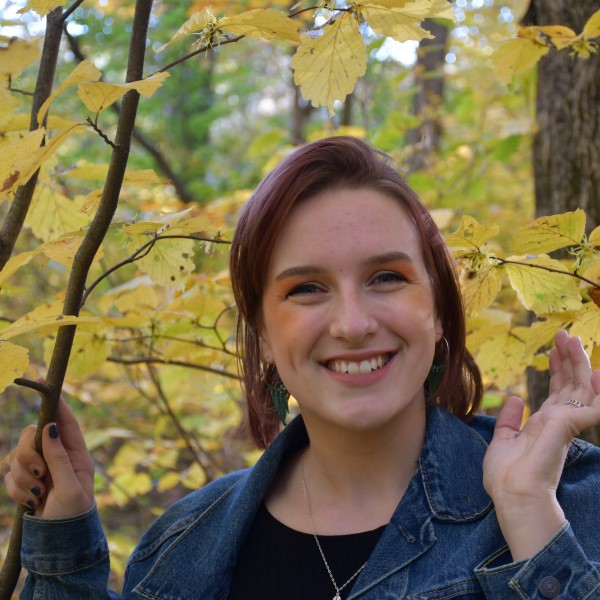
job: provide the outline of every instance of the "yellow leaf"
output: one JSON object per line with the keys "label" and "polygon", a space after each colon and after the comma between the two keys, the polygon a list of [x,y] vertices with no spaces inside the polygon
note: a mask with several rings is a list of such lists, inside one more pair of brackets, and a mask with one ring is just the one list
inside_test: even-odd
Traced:
{"label": "yellow leaf", "polygon": [[92,112],[96,114],[100,113],[120,98],[129,91],[134,90],[146,97],[151,97],[169,75],[167,72],[153,74],[145,79],[123,84],[112,84],[101,82],[88,82],[80,83],[78,87],[78,94],[88,109]]}
{"label": "yellow leaf", "polygon": [[597,345],[594,349],[592,353],[590,358],[591,366],[593,370],[597,370],[600,369],[600,345]]}
{"label": "yellow leaf", "polygon": [[154,233],[158,234],[169,229],[183,219],[195,209],[192,207],[176,213],[170,213],[153,221],[142,221],[123,227],[122,231],[131,235],[136,235]]}
{"label": "yellow leaf", "polygon": [[366,70],[366,56],[364,40],[359,30],[358,23],[353,14],[347,11],[325,26],[322,35],[315,37],[306,34],[302,36],[300,45],[291,62],[295,83],[300,86],[303,94],[315,107],[328,106],[330,116],[334,115],[333,105],[336,100],[343,100],[347,94],[351,93],[357,80]]}
{"label": "yellow leaf", "polygon": [[67,371],[67,376],[72,377],[84,377],[96,373],[104,363],[109,355],[111,350],[112,344],[107,341],[105,337],[97,332],[87,331],[78,329],[75,336]]}
{"label": "yellow leaf", "polygon": [[203,486],[206,482],[206,475],[199,465],[197,463],[193,463],[192,466],[182,473],[182,484],[189,489],[197,489]]}
{"label": "yellow leaf", "polygon": [[536,352],[541,348],[552,344],[554,336],[559,330],[564,329],[569,325],[572,319],[567,316],[570,314],[578,315],[580,311],[572,313],[569,313],[553,316],[545,320],[535,321],[529,328],[526,340],[526,352],[532,354]]}
{"label": "yellow leaf", "polygon": [[448,246],[455,249],[478,250],[491,239],[499,234],[500,229],[497,224],[485,225],[480,224],[472,217],[467,215],[462,218],[459,230],[452,234],[446,236],[446,242]]}
{"label": "yellow leaf", "polygon": [[503,274],[502,267],[490,266],[489,268],[483,269],[472,276],[463,281],[461,287],[463,295],[465,311],[467,315],[475,313],[490,306],[497,296],[502,286]]}
{"label": "yellow leaf", "polygon": [[35,250],[18,254],[11,257],[7,262],[2,270],[0,270],[0,289],[8,279],[21,267],[28,263],[40,252],[40,248],[36,248]]}
{"label": "yellow leaf", "polygon": [[[176,289],[184,289],[187,281],[195,267],[193,259],[194,251],[194,244],[193,240],[168,239],[156,242],[149,253],[135,263],[140,271],[149,275],[154,282],[163,286]],[[147,236],[137,235],[130,237],[127,246],[129,251],[133,252],[149,240]]]}
{"label": "yellow leaf", "polygon": [[454,21],[456,20],[456,16],[454,12],[454,8],[451,3],[446,0],[432,0],[428,15],[426,16],[429,18],[441,18],[448,19]]}
{"label": "yellow leaf", "polygon": [[47,99],[40,108],[37,118],[39,125],[43,122],[44,118],[49,107],[56,97],[70,87],[84,81],[99,81],[101,73],[93,63],[88,60],[84,60],[76,66],[72,72],[62,84]]}
{"label": "yellow leaf", "polygon": [[234,17],[222,19],[219,24],[220,29],[239,35],[268,40],[277,39],[282,40],[286,40],[297,43],[301,40],[298,31],[298,24],[278,10],[272,9],[255,9],[239,14]]}
{"label": "yellow leaf", "polygon": [[477,355],[477,362],[484,376],[499,389],[503,389],[514,383],[519,376],[523,373],[527,365],[525,350],[525,343],[510,333],[507,332],[487,341],[482,344]]}
{"label": "yellow leaf", "polygon": [[39,40],[34,40],[30,42],[17,38],[11,38],[6,47],[0,47],[0,74],[8,76],[14,79],[17,76],[28,66],[39,58],[41,54]]}
{"label": "yellow leaf", "polygon": [[583,309],[576,313],[573,323],[570,329],[570,334],[581,338],[585,350],[590,355],[595,347],[600,346],[600,308],[595,303],[591,302],[584,305]]}
{"label": "yellow leaf", "polygon": [[576,211],[541,217],[529,224],[518,229],[513,237],[513,252],[520,254],[529,253],[536,254],[545,253],[569,246],[580,244],[583,238],[585,231],[586,216],[584,210],[578,209]]}
{"label": "yellow leaf", "polygon": [[166,43],[158,48],[156,52],[162,52],[165,48],[183,37],[195,32],[203,30],[210,24],[213,24],[213,29],[217,30],[218,21],[209,10],[207,10],[200,12],[195,12],[179,29],[173,37]]}
{"label": "yellow leaf", "polygon": [[600,10],[597,10],[587,21],[582,32],[583,39],[590,39],[595,38],[600,36]]}
{"label": "yellow leaf", "polygon": [[29,364],[29,358],[28,349],[2,340],[0,340],[0,393],[4,391],[7,387],[13,383],[14,379],[23,376]]}
{"label": "yellow leaf", "polygon": [[492,57],[492,61],[494,68],[494,72],[498,80],[505,84],[509,84],[515,73],[529,68],[537,63],[543,56],[549,52],[550,47],[529,39],[517,38],[508,41],[501,45],[494,53]]}
{"label": "yellow leaf", "polygon": [[557,49],[563,49],[571,45],[577,39],[577,34],[571,29],[567,27],[559,25],[551,26],[536,26],[524,27],[519,31],[518,36],[524,38],[536,41],[542,45],[546,45],[548,39]]}
{"label": "yellow leaf", "polygon": [[173,488],[179,484],[181,480],[180,474],[172,471],[169,471],[158,480],[157,489],[158,492],[163,492]]}
{"label": "yellow leaf", "polygon": [[[102,181],[106,180],[109,168],[109,163],[91,163],[84,160],[79,160],[76,167],[69,170],[63,174],[64,177],[77,178],[87,180],[95,180]],[[137,170],[126,171],[124,177],[124,183],[138,184],[153,183],[161,184],[161,180],[154,170],[149,169]]]}
{"label": "yellow leaf", "polygon": [[[57,239],[46,242],[40,248],[47,257],[63,265],[68,266],[72,265],[75,255],[79,248],[84,238],[83,231],[79,234],[73,235],[64,235]],[[94,257],[94,262],[100,260],[104,254],[101,246]]]}
{"label": "yellow leaf", "polygon": [[44,334],[54,331],[62,326],[86,323],[104,325],[103,321],[95,317],[82,316],[78,317],[64,315],[55,313],[50,315],[47,314],[47,304],[33,310],[11,324],[0,332],[0,340],[7,340],[33,331],[37,331]]}
{"label": "yellow leaf", "polygon": [[419,41],[424,38],[432,39],[434,36],[420,27],[420,23],[429,16],[431,5],[431,0],[415,0],[411,2],[406,2],[390,0],[382,0],[382,2],[371,3],[367,2],[359,2],[355,4],[357,10],[376,34],[392,37],[400,42],[411,40]]}
{"label": "yellow leaf", "polygon": [[591,233],[589,237],[589,242],[594,246],[600,246],[600,226],[597,226]]}
{"label": "yellow leaf", "polygon": [[55,239],[67,233],[74,232],[90,224],[91,218],[80,211],[78,206],[58,191],[56,187],[46,180],[37,186],[24,224],[29,227],[37,238],[44,241]]}
{"label": "yellow leaf", "polygon": [[569,272],[562,263],[542,254],[541,256],[513,256],[506,260],[517,261],[521,264],[505,264],[510,282],[523,305],[528,309],[540,314],[558,313],[570,310],[578,310],[581,306],[581,298],[575,278],[569,276]]}
{"label": "yellow leaf", "polygon": [[[0,86],[0,129],[5,132],[10,130],[5,127],[13,120],[13,111],[20,105],[14,95],[9,92],[6,88]],[[29,129],[29,116],[28,119],[25,129]]]}
{"label": "yellow leaf", "polygon": [[34,131],[26,133],[23,137],[19,139],[0,146],[0,200],[7,197],[8,193],[22,183],[25,183],[29,177],[25,178],[28,173],[30,177],[35,170],[34,164],[37,168],[39,149],[45,134],[45,129],[39,129]]}
{"label": "yellow leaf", "polygon": [[28,4],[17,12],[23,14],[28,12],[32,10],[39,14],[42,18],[54,9],[65,4],[65,1],[55,0],[29,0]]}

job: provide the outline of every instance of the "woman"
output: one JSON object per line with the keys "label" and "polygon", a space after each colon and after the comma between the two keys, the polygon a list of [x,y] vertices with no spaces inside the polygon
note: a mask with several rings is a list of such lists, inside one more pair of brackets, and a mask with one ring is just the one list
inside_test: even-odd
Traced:
{"label": "woman", "polygon": [[[600,371],[593,372],[580,341],[561,331],[550,354],[551,386],[545,405],[520,428],[524,404],[516,396],[508,400],[497,421],[476,415],[482,388],[479,372],[465,346],[464,318],[452,260],[432,219],[386,156],[356,138],[336,137],[309,144],[291,154],[268,175],[242,210],[232,245],[230,270],[240,317],[238,327],[242,374],[252,436],[266,451],[254,468],[225,476],[178,502],[151,526],[129,561],[122,598],[165,600],[311,599],[447,599],[600,598],[600,535],[597,508],[600,497],[600,450],[572,437],[600,421]],[[21,598],[119,598],[106,590],[108,551],[92,498],[92,465],[77,424],[63,401],[57,421],[43,433],[45,462],[33,451],[33,430],[25,431],[13,457],[6,481],[11,498],[36,510],[24,524],[23,564],[30,572]],[[297,400],[301,414],[280,433],[280,419],[290,393]]]}

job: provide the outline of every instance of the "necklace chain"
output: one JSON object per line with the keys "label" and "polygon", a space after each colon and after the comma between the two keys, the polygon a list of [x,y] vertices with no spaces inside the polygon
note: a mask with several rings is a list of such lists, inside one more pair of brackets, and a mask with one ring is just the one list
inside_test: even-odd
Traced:
{"label": "necklace chain", "polygon": [[310,500],[304,474],[304,459],[306,451],[302,454],[301,461],[301,474],[303,491],[306,503],[308,516],[313,536],[324,564],[326,568],[327,572],[336,591],[336,594],[332,600],[341,600],[340,592],[345,588],[357,577],[367,564],[367,562],[363,563],[355,573],[342,585],[338,587],[319,541],[313,519]]}

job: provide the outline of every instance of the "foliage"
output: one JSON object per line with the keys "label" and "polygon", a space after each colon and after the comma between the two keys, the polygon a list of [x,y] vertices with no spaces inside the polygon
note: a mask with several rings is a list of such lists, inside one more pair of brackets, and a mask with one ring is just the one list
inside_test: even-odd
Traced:
{"label": "foliage", "polygon": [[[155,50],[146,77],[124,84],[125,60],[88,40],[118,39],[132,15],[130,1],[86,2],[72,14],[72,22],[91,33],[78,49],[92,54],[73,65],[74,41],[58,66],[58,85],[40,108],[30,132],[29,95],[41,43],[27,34],[5,41],[0,60],[0,203],[6,212],[22,186],[40,168],[30,209],[12,255],[0,272],[0,389],[5,390],[3,406],[15,427],[0,434],[0,444],[14,445],[18,430],[36,410],[34,402],[12,381],[23,376],[32,381],[47,374],[60,326],[78,324],[63,388],[84,424],[87,441],[97,461],[96,498],[111,532],[115,579],[122,577],[124,558],[146,524],[175,499],[223,473],[252,463],[256,457],[239,428],[243,410],[235,369],[235,317],[226,269],[227,248],[237,210],[257,178],[290,148],[285,105],[277,99],[289,96],[288,66],[307,99],[322,109],[306,128],[307,139],[347,132],[364,136],[403,161],[403,137],[420,117],[409,114],[414,87],[410,70],[385,54],[384,35],[403,41],[427,38],[424,18],[451,18],[446,0],[382,0],[378,2],[324,3],[288,14],[281,4],[252,1],[223,16],[232,4],[215,3],[212,14],[201,1],[188,8],[157,4],[149,42]],[[531,111],[532,76],[518,66],[502,66],[500,79],[518,71],[512,83],[516,94],[507,94],[486,68],[491,46],[472,33],[478,26],[495,44],[511,35],[515,26],[498,27],[495,6],[460,14],[450,49],[457,62],[448,64],[449,95],[440,117],[446,131],[442,148],[429,171],[409,174],[410,181],[445,232],[459,264],[469,319],[469,344],[485,374],[488,407],[511,391],[520,391],[526,366],[547,369],[547,351],[554,332],[564,326],[581,336],[595,366],[600,368],[600,229],[585,234],[585,215],[580,211],[528,222],[531,210],[529,140],[534,127]],[[147,154],[133,151],[121,188],[117,211],[90,268],[78,316],[63,312],[71,269],[86,234],[93,229],[116,140],[114,109],[131,89],[144,95],[138,122],[179,170],[194,204],[175,191]],[[596,14],[577,37],[556,28],[519,34],[528,47],[569,48],[583,56],[599,33]],[[336,128],[335,112],[351,91],[363,108],[352,130]],[[27,7],[43,15],[63,3],[32,0]],[[166,56],[192,36],[192,51],[168,63]],[[528,327],[524,309],[533,310],[540,319]],[[568,250],[569,260],[551,253]]]}

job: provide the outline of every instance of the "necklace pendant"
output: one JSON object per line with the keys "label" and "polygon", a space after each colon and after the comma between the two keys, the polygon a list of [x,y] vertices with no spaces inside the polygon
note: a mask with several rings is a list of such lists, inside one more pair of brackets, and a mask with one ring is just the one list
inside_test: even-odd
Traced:
{"label": "necklace pendant", "polygon": [[334,600],[341,600],[341,598],[339,594],[340,593],[336,593],[336,594],[333,599]]}

